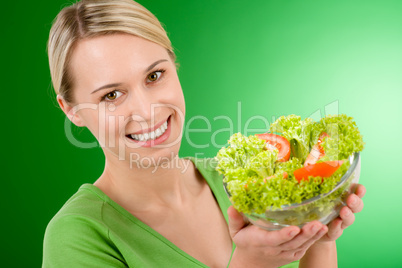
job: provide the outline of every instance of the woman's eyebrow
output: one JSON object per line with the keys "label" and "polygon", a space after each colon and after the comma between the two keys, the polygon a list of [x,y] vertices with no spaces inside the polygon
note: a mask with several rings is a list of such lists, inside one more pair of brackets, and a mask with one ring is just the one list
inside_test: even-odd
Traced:
{"label": "woman's eyebrow", "polygon": [[111,83],[113,84],[108,84],[100,87],[100,88],[97,89],[90,93],[93,94],[96,92],[106,88],[114,87],[118,87],[122,85],[122,83]]}
{"label": "woman's eyebrow", "polygon": [[162,62],[169,61],[166,59],[162,59],[160,60],[159,60],[150,65],[145,71],[145,73],[149,72],[150,71],[157,65]]}
{"label": "woman's eyebrow", "polygon": [[[102,86],[97,89],[90,93],[92,94],[96,93],[96,92],[106,88],[117,87],[122,85],[122,83],[113,83],[109,84]],[[169,61],[166,59],[161,59],[151,64],[145,71],[145,73],[149,72],[151,70],[157,65],[162,62]]]}

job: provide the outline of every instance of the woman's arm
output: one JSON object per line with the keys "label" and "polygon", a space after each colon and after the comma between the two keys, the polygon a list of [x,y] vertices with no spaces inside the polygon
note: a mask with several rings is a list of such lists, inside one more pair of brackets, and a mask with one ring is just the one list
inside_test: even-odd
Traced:
{"label": "woman's arm", "polygon": [[304,256],[300,259],[299,266],[301,268],[313,268],[317,267],[318,268],[323,267],[330,268],[334,268],[338,267],[337,264],[337,258],[336,241],[321,244],[318,242],[312,245],[307,251]]}

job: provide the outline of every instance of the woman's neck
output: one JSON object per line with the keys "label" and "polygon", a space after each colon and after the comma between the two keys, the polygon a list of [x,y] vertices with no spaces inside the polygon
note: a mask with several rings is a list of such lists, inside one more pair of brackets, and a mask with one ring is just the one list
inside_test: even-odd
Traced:
{"label": "woman's neck", "polygon": [[129,165],[126,161],[122,161],[115,158],[110,158],[106,157],[104,173],[101,176],[94,184],[113,200],[130,212],[151,210],[156,207],[178,207],[184,204],[187,199],[198,194],[204,182],[197,174],[193,163],[189,160],[179,158],[175,156],[155,166],[144,167]]}

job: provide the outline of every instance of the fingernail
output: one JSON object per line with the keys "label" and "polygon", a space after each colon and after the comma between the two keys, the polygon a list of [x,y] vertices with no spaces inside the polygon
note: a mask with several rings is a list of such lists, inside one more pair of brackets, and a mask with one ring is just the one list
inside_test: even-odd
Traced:
{"label": "fingernail", "polygon": [[318,226],[317,225],[313,225],[311,229],[313,232],[317,232],[318,228]]}
{"label": "fingernail", "polygon": [[291,231],[289,234],[290,237],[292,237],[296,235],[298,233],[295,231]]}

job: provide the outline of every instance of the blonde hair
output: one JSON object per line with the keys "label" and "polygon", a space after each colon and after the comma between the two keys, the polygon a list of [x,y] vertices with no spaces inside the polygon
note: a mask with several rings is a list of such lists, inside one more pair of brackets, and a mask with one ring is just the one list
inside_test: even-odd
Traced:
{"label": "blonde hair", "polygon": [[72,95],[73,79],[69,70],[69,62],[74,45],[80,40],[97,36],[119,33],[125,33],[134,35],[156,43],[167,49],[169,55],[175,62],[175,55],[169,39],[165,31],[156,17],[143,6],[131,0],[83,0],[61,10],[53,23],[50,33],[48,43],[48,53],[51,76],[54,89],[56,93],[61,95],[69,104],[74,102]]}

